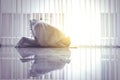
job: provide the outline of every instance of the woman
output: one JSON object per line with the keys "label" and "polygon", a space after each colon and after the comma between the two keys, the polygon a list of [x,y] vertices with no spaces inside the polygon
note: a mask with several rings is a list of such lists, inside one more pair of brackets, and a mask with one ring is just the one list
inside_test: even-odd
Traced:
{"label": "woman", "polygon": [[70,43],[70,38],[65,36],[65,35],[64,33],[53,26],[44,22],[33,19],[34,20],[30,20],[30,25],[32,33],[34,37],[34,39],[31,39],[24,37],[20,40],[16,46],[17,47],[69,47]]}

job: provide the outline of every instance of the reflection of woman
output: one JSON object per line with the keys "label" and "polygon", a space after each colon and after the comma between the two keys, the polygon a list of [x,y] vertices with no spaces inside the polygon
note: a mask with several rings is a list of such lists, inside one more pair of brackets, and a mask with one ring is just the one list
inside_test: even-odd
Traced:
{"label": "reflection of woman", "polygon": [[68,47],[70,44],[70,38],[65,36],[65,34],[61,31],[51,25],[48,24],[41,21],[35,20],[34,19],[30,21],[31,29],[32,33],[34,37],[34,40],[27,38],[23,37],[18,43],[16,47],[33,47],[37,46],[46,47]]}
{"label": "reflection of woman", "polygon": [[45,74],[52,71],[59,70],[63,68],[64,68],[65,64],[69,63],[70,62],[69,55],[69,54],[65,56],[57,55],[53,55],[47,54],[49,55],[43,55],[39,56],[37,55],[36,54],[35,59],[32,66],[31,65],[30,76],[33,76],[34,77]]}
{"label": "reflection of woman", "polygon": [[17,48],[17,50],[22,57],[21,60],[23,62],[27,62],[32,61],[32,63],[30,71],[30,76],[35,77],[48,73],[52,71],[58,70],[64,68],[65,64],[70,63],[70,56],[71,52],[70,52],[69,48],[33,48],[35,49],[31,48]]}

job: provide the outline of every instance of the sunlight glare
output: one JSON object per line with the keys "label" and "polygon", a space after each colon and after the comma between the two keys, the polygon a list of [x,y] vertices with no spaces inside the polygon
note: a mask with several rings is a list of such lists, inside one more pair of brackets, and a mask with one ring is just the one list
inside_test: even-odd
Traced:
{"label": "sunlight glare", "polygon": [[100,23],[100,18],[99,11],[93,10],[95,9],[94,7],[90,10],[89,6],[84,9],[84,5],[81,6],[81,12],[79,9],[80,6],[75,3],[77,5],[72,6],[71,12],[67,12],[65,16],[65,32],[69,37],[70,35],[71,40],[71,44],[74,45],[78,45],[76,46],[83,45],[100,45],[101,32]]}

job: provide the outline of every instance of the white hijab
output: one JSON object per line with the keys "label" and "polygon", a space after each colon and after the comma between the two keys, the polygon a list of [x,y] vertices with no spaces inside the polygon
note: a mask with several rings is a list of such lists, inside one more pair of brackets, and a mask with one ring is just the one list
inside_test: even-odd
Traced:
{"label": "white hijab", "polygon": [[[63,45],[67,46],[65,44],[61,44],[61,42],[60,41],[64,39],[65,41],[65,37],[67,39],[63,32],[59,30],[53,26],[44,22],[40,21],[36,21],[34,24],[33,26],[32,24],[32,28],[33,34],[36,38],[38,42],[41,46],[53,46],[53,47],[58,45],[65,46]],[[69,42],[70,44],[70,41]]]}

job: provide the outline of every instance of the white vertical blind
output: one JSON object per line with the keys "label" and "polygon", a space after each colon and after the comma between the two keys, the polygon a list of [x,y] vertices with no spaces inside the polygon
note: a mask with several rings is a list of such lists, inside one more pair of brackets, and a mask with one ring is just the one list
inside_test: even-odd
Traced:
{"label": "white vertical blind", "polygon": [[[0,39],[2,44],[10,44],[15,45],[17,42],[22,36],[28,37],[32,36],[31,35],[28,25],[29,27],[29,20],[34,18],[37,19],[42,19],[42,20],[55,26],[66,33],[68,35],[72,38],[72,44],[83,45],[120,45],[119,38],[120,26],[119,28],[120,22],[119,24],[120,18],[120,10],[119,3],[120,5],[120,0],[0,0],[0,35],[1,33]],[[10,43],[9,41],[10,39]]]}

